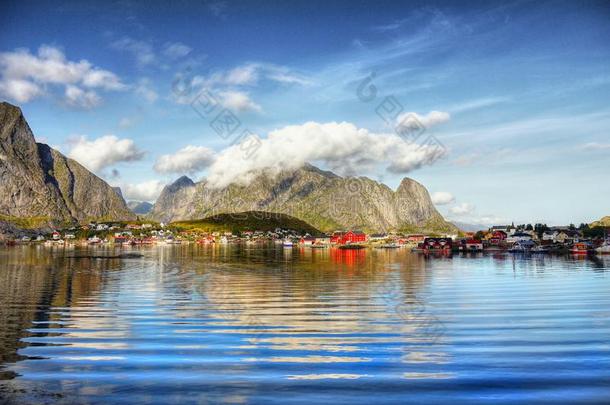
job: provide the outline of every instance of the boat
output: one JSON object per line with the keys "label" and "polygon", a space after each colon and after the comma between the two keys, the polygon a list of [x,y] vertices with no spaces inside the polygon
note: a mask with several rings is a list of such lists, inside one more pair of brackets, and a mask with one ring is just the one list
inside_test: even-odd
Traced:
{"label": "boat", "polygon": [[323,248],[327,248],[330,246],[323,244],[315,244],[311,245],[311,248],[319,249]]}
{"label": "boat", "polygon": [[580,243],[575,243],[572,247],[570,251],[570,253],[578,255],[584,254],[588,254],[590,250],[589,246],[585,243],[579,242]]}
{"label": "boat", "polygon": [[514,243],[508,251],[511,253],[530,253],[533,248],[536,247],[536,243],[531,240],[522,240]]}
{"label": "boat", "polygon": [[99,237],[95,236],[88,238],[87,241],[88,244],[97,244],[101,243],[101,239]]}
{"label": "boat", "polygon": [[610,244],[607,239],[603,244],[595,249],[595,253],[598,254],[610,254]]}
{"label": "boat", "polygon": [[288,239],[284,239],[282,243],[283,247],[293,247],[294,244],[293,244],[292,240]]}
{"label": "boat", "polygon": [[604,231],[604,240],[603,244],[595,249],[595,253],[601,255],[606,254],[610,254],[610,240],[607,235],[606,231]]}
{"label": "boat", "polygon": [[547,246],[537,245],[530,250],[531,253],[538,254],[545,254],[550,252],[550,250]]}

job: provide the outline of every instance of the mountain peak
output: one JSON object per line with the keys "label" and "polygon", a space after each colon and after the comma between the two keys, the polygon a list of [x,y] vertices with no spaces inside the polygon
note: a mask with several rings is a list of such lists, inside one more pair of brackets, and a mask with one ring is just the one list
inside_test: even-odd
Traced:
{"label": "mountain peak", "polygon": [[312,172],[319,174],[325,177],[332,178],[340,178],[340,176],[336,174],[331,171],[325,170],[323,170],[307,162],[300,168],[300,170]]}
{"label": "mountain peak", "polygon": [[329,171],[322,170],[310,164],[306,164],[297,169],[278,171],[262,170],[248,182],[243,184],[233,183],[223,187],[208,187],[206,179],[195,183],[184,177],[167,186],[157,200],[151,213],[152,217],[163,222],[204,218],[212,215],[251,211],[263,211],[291,215],[324,231],[332,231],[338,229],[362,229],[370,231],[399,230],[408,227],[432,227],[452,229],[435,209],[425,188],[414,180],[405,178],[396,192],[386,186],[365,177],[359,177],[356,185],[353,177],[341,177]]}
{"label": "mountain peak", "polygon": [[171,187],[175,189],[180,189],[180,188],[193,186],[195,184],[192,179],[185,175],[183,175],[170,184],[170,188]]}
{"label": "mountain peak", "polygon": [[0,167],[0,214],[22,218],[37,217],[48,218],[48,222],[76,221],[101,218],[128,219],[134,217],[127,208],[123,199],[104,181],[90,172],[81,165],[45,144],[37,144],[33,134],[20,108],[5,102],[0,102],[0,109]]}

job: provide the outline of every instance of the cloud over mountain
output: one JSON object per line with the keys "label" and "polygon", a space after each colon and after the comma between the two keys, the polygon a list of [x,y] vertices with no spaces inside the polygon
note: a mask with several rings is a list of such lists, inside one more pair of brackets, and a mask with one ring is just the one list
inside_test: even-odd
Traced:
{"label": "cloud over mountain", "polygon": [[444,156],[445,150],[437,145],[408,142],[395,134],[374,133],[347,122],[332,122],[326,123],[308,122],[301,125],[292,125],[270,132],[267,138],[252,140],[247,138],[243,143],[231,146],[220,152],[209,168],[209,181],[211,185],[221,187],[235,181],[246,183],[261,169],[267,169],[278,172],[282,170],[298,168],[307,162],[317,162],[340,174],[362,173],[366,169],[371,169],[378,165],[384,165],[388,171],[403,174],[432,163]]}
{"label": "cloud over mountain", "polygon": [[214,152],[210,149],[205,147],[189,145],[172,154],[161,155],[156,161],[153,169],[159,173],[168,174],[173,173],[182,174],[186,173],[191,174],[198,172],[208,167],[214,160]]}

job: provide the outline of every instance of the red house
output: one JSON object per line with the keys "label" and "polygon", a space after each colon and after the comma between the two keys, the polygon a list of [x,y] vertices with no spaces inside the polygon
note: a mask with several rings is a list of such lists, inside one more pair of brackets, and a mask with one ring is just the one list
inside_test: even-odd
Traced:
{"label": "red house", "polygon": [[366,242],[367,239],[367,235],[361,231],[350,231],[346,232],[334,232],[331,238],[331,244],[345,244]]}
{"label": "red house", "polygon": [[418,243],[420,243],[424,241],[425,237],[425,235],[421,234],[412,234],[407,236],[407,242]]}
{"label": "red house", "polygon": [[452,251],[452,238],[434,238],[430,237],[425,239],[421,246],[425,252],[430,251]]}
{"label": "red house", "polygon": [[507,234],[503,231],[494,231],[491,236],[489,240],[489,242],[493,245],[498,245],[507,239]]}

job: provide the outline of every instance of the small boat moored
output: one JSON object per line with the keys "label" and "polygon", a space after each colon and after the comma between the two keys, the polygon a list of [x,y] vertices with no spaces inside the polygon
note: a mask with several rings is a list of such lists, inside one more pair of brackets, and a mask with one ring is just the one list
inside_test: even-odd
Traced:
{"label": "small boat moored", "polygon": [[574,244],[570,251],[570,253],[578,255],[584,254],[588,254],[591,250],[588,244],[580,242]]}

